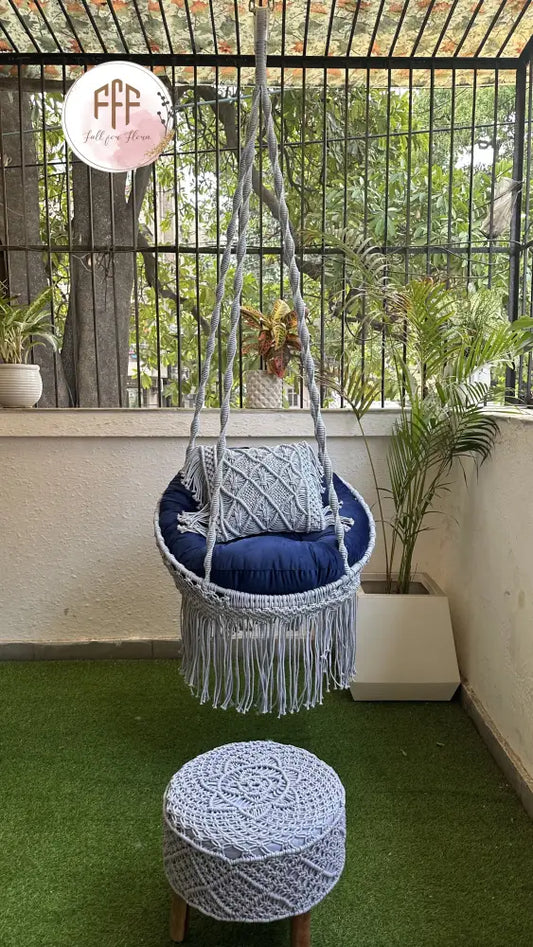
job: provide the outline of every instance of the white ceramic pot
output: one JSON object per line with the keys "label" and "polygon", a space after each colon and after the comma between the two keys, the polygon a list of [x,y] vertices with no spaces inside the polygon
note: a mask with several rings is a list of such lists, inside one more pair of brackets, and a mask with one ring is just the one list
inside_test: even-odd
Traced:
{"label": "white ceramic pot", "polygon": [[385,577],[380,575],[364,575],[361,589],[358,593],[356,639],[356,675],[350,686],[353,700],[450,700],[460,682],[455,646],[447,597],[425,573],[413,575],[414,594],[403,595],[387,593],[383,589]]}
{"label": "white ceramic pot", "polygon": [[264,370],[252,370],[247,373],[246,378],[246,399],[245,404],[247,408],[264,409],[281,409],[283,404],[282,398],[283,388],[283,380],[277,376]]}
{"label": "white ceramic pot", "polygon": [[6,408],[26,408],[34,406],[41,397],[43,388],[39,365],[27,364],[8,364],[0,363],[0,405]]}

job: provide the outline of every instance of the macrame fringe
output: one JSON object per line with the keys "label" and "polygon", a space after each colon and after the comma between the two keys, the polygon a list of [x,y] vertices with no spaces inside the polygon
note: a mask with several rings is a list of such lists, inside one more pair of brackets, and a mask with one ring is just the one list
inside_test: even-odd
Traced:
{"label": "macrame fringe", "polygon": [[[192,452],[187,462],[180,472],[180,477],[183,484],[192,494],[195,500],[199,505],[203,505],[208,497],[208,482],[202,459],[202,452],[196,447]],[[209,506],[205,507],[209,512]]]}
{"label": "macrame fringe", "polygon": [[243,714],[254,707],[261,713],[277,711],[279,716],[322,703],[324,692],[334,688],[347,688],[355,672],[356,593],[334,606],[324,601],[322,607],[306,614],[259,619],[241,618],[230,612],[214,614],[212,608],[203,609],[196,594],[182,590],[181,626],[183,647],[182,672],[187,684],[202,703],[211,701],[213,707],[234,707]]}
{"label": "macrame fringe", "polygon": [[[331,509],[330,505],[324,507],[324,511],[326,527],[335,526],[335,515]],[[340,516],[340,521],[346,533],[354,524],[353,518],[346,516]],[[339,511],[342,507],[342,500],[339,503]]]}
{"label": "macrame fringe", "polygon": [[186,532],[190,531],[206,537],[208,532],[210,513],[210,505],[205,505],[196,511],[178,513],[178,532]]}

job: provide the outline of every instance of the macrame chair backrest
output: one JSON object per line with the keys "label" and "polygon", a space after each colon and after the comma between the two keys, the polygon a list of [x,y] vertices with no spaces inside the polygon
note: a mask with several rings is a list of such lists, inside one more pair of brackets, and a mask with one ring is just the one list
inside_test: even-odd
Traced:
{"label": "macrame chair backrest", "polygon": [[275,193],[279,204],[279,218],[284,257],[288,268],[290,286],[297,318],[302,361],[320,462],[322,467],[329,505],[333,514],[335,533],[345,572],[350,572],[338,499],[333,482],[333,470],[327,447],[326,432],[320,406],[320,395],[315,379],[315,367],[310,346],[310,337],[306,321],[306,308],[300,289],[300,274],[296,260],[295,245],[291,229],[283,179],[278,156],[278,145],[272,115],[272,108],[267,86],[266,68],[269,10],[267,6],[256,6],[252,0],[251,7],[255,17],[255,46],[256,82],[244,145],[240,159],[237,187],[234,195],[231,218],[228,226],[206,348],[190,431],[190,437],[186,455],[187,461],[195,446],[200,428],[200,415],[205,403],[205,394],[215,347],[226,283],[235,238],[238,233],[229,338],[227,344],[227,363],[223,381],[223,395],[220,412],[220,432],[217,444],[217,465],[213,486],[204,564],[205,582],[210,581],[212,559],[216,537],[216,524],[220,506],[220,497],[235,360],[247,242],[246,237],[248,221],[256,138],[261,114],[264,119],[269,158],[273,173]]}

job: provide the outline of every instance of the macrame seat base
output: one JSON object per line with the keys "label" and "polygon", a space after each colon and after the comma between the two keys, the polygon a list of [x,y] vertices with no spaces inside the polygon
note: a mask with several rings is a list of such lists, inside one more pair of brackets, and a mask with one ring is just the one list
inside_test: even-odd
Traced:
{"label": "macrame seat base", "polygon": [[354,489],[335,475],[334,483],[344,514],[355,522],[344,534],[349,566],[347,573],[337,545],[334,527],[310,534],[292,533],[264,534],[215,545],[210,582],[204,581],[205,536],[178,530],[178,514],[196,509],[196,502],[177,476],[171,481],[161,500],[154,520],[157,545],[182,597],[181,626],[183,649],[182,672],[193,692],[201,701],[225,708],[233,706],[244,713],[254,707],[261,712],[277,711],[280,715],[322,703],[324,691],[333,687],[346,688],[355,672],[355,627],[356,595],[362,568],[370,557],[375,541],[374,521],[366,503]]}
{"label": "macrame seat base", "polygon": [[219,920],[242,922],[268,922],[305,913],[321,901],[335,885],[343,870],[345,859],[345,794],[341,781],[333,769],[306,750],[269,741],[230,744],[216,748],[187,763],[173,776],[165,793],[163,812],[164,861],[167,878],[174,891],[190,905]]}

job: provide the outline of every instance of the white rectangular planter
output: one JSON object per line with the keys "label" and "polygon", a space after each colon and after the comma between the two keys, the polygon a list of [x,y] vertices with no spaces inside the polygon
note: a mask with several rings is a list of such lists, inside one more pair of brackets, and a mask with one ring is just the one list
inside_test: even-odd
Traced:
{"label": "white rectangular planter", "polygon": [[[460,682],[459,672],[447,598],[437,585],[424,573],[413,575],[413,581],[421,583],[429,594],[399,594],[358,592],[357,616],[356,675],[350,686],[354,700],[447,700],[451,699]],[[384,576],[371,574],[363,576],[363,583],[371,581],[384,581]]]}

